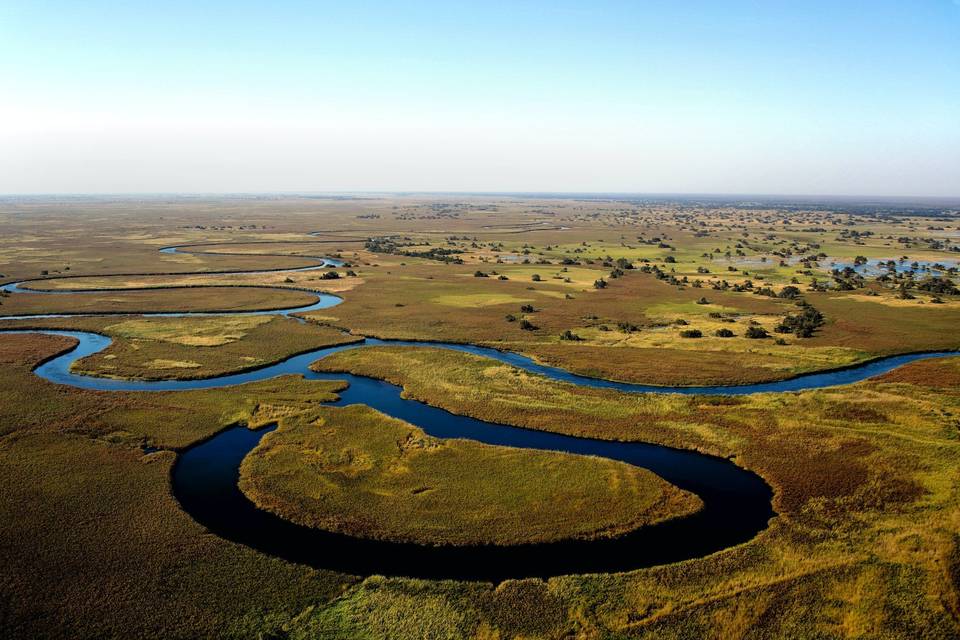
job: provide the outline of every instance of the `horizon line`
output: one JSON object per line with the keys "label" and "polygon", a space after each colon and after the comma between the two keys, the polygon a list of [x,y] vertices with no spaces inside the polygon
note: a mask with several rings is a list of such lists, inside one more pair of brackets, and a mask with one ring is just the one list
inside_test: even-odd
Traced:
{"label": "horizon line", "polygon": [[329,190],[200,191],[126,191],[52,192],[0,192],[0,199],[21,198],[94,197],[191,197],[314,196],[372,195],[413,196],[447,196],[451,195],[470,196],[535,197],[634,197],[727,198],[798,199],[818,200],[827,199],[850,199],[950,201],[960,205],[960,195],[881,195],[842,193],[794,193],[738,192],[607,191],[496,190],[431,190],[409,189],[333,189]]}

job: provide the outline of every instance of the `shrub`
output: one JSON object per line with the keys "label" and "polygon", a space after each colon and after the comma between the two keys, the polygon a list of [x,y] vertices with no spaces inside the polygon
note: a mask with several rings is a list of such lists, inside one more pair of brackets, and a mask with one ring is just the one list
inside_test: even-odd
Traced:
{"label": "shrub", "polygon": [[561,334],[560,337],[561,340],[574,341],[578,341],[582,340],[582,338],[568,329]]}
{"label": "shrub", "polygon": [[601,279],[596,280],[593,284],[594,288],[599,289],[603,289],[607,287],[607,282],[601,278]]}
{"label": "shrub", "polygon": [[769,333],[763,328],[758,326],[751,326],[747,328],[745,333],[745,337],[752,339],[761,339],[769,337]]}
{"label": "shrub", "polygon": [[702,332],[697,329],[688,329],[680,332],[680,336],[684,338],[698,338],[702,337]]}
{"label": "shrub", "polygon": [[803,311],[798,314],[789,315],[773,330],[778,333],[793,333],[800,338],[804,338],[811,337],[814,333],[824,322],[823,314],[809,304],[803,307]]}
{"label": "shrub", "polygon": [[725,328],[721,328],[716,331],[715,334],[718,337],[728,338],[729,337],[734,337],[734,332],[729,329]]}
{"label": "shrub", "polygon": [[478,270],[474,272],[474,277],[483,278],[489,277],[488,276],[488,275],[482,271]]}
{"label": "shrub", "polygon": [[531,278],[533,282],[539,282],[542,280],[540,275],[538,274],[533,274]]}
{"label": "shrub", "polygon": [[522,330],[532,331],[538,328],[528,320],[524,319],[521,320],[519,325]]}

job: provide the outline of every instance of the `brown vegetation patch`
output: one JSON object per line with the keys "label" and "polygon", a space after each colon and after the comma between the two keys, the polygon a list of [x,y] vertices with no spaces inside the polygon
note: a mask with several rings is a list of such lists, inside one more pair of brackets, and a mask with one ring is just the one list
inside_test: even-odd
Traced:
{"label": "brown vegetation patch", "polygon": [[824,411],[824,416],[830,419],[845,421],[868,422],[878,423],[881,422],[887,422],[888,418],[884,413],[863,403],[855,403],[838,401],[829,404]]}
{"label": "brown vegetation patch", "polygon": [[875,379],[879,382],[912,384],[936,389],[953,390],[960,390],[960,356],[956,357],[941,358],[916,361],[897,368]]}
{"label": "brown vegetation patch", "polygon": [[478,606],[495,627],[508,637],[535,637],[548,634],[557,629],[567,616],[562,600],[552,593],[546,583],[537,579],[505,581],[493,590],[483,593]]}

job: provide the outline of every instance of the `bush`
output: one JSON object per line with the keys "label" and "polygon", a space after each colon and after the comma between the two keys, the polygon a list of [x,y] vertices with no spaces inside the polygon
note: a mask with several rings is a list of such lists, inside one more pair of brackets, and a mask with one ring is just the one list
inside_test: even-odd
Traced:
{"label": "bush", "polygon": [[483,278],[489,277],[488,276],[488,275],[482,271],[478,270],[474,272],[474,277]]}
{"label": "bush", "polygon": [[601,279],[596,280],[593,285],[595,289],[603,289],[607,287],[607,282],[601,278]]}
{"label": "bush", "polygon": [[561,334],[560,337],[561,340],[574,341],[578,341],[582,340],[582,338],[568,329]]}
{"label": "bush", "polygon": [[533,274],[531,278],[533,282],[539,282],[542,280],[540,275],[538,274]]}
{"label": "bush", "polygon": [[538,328],[528,320],[524,319],[521,320],[519,325],[522,330],[532,331]]}
{"label": "bush", "polygon": [[778,333],[793,333],[800,338],[806,338],[811,337],[814,333],[824,322],[824,316],[816,309],[810,305],[806,305],[799,314],[789,315],[773,330]]}
{"label": "bush", "polygon": [[521,312],[526,313],[531,313],[535,312],[535,310],[533,306],[529,304],[525,304],[521,306]]}
{"label": "bush", "polygon": [[751,326],[747,328],[745,333],[745,337],[752,339],[761,339],[769,337],[769,333],[763,328],[758,326]]}
{"label": "bush", "polygon": [[696,303],[700,305],[705,305],[710,304],[708,300],[704,297],[701,297]]}
{"label": "bush", "polygon": [[680,336],[684,338],[698,338],[702,337],[702,332],[697,329],[688,329],[680,332]]}
{"label": "bush", "polygon": [[716,331],[715,334],[718,337],[726,338],[735,336],[734,332],[729,329],[725,328],[721,328]]}

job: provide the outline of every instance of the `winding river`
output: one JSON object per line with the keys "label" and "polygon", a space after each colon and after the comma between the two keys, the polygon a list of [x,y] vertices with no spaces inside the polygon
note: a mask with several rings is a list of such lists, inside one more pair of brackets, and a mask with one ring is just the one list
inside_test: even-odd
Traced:
{"label": "winding river", "polygon": [[[256,370],[198,380],[154,381],[120,380],[73,374],[71,364],[106,348],[112,340],[94,332],[16,329],[3,331],[60,335],[77,339],[77,346],[39,365],[34,373],[50,382],[103,391],[170,391],[224,387],[293,373],[313,380],[345,380],[349,386],[332,405],[362,404],[415,425],[436,438],[469,438],[486,444],[600,456],[649,469],[677,487],[698,494],[705,506],[697,513],[639,529],[612,539],[562,541],[535,545],[454,547],[394,543],[362,539],[298,525],[256,507],[238,488],[240,462],[274,426],[255,431],[233,426],[179,453],[170,479],[174,496],[192,518],[218,536],[297,563],[359,575],[384,574],[436,579],[493,580],[581,573],[618,572],[699,557],[748,541],[765,528],[773,516],[771,488],[758,476],[722,458],[652,444],[595,440],[484,422],[401,397],[401,388],[380,380],[348,374],[312,372],[309,364],[338,351],[382,345],[445,348],[488,357],[561,382],[638,393],[733,394],[792,391],[857,382],[919,359],[955,355],[951,352],[900,355],[876,360],[855,367],[755,385],[694,387],[658,387],[590,378],[540,364],[522,355],[469,345],[415,341],[387,341],[368,338],[361,342],[313,350]],[[202,312],[135,314],[168,317],[227,315],[293,314],[333,306],[342,299],[318,292],[316,302],[296,308],[247,312]],[[11,293],[37,293],[22,281],[2,288]],[[61,314],[0,317],[4,319],[50,318],[100,314]],[[341,263],[319,258],[323,262],[296,270],[316,269]],[[59,289],[48,293],[93,293],[103,290]],[[179,247],[166,247],[164,253],[178,252]]]}

